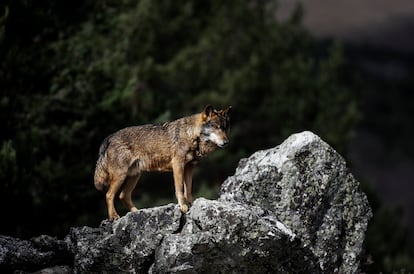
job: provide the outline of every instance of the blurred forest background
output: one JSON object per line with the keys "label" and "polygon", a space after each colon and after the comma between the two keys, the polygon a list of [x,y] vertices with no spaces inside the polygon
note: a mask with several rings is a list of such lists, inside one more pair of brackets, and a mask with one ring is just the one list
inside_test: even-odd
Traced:
{"label": "blurred forest background", "polygon": [[[354,43],[344,43],[334,37],[321,39],[304,24],[308,5],[294,5],[286,10],[286,1],[177,1],[87,0],[5,0],[0,5],[0,114],[3,125],[0,132],[0,205],[3,210],[0,234],[25,238],[45,234],[64,237],[71,226],[97,226],[106,216],[104,195],[93,187],[93,173],[101,141],[109,134],[126,126],[167,121],[201,111],[208,102],[219,108],[233,105],[230,146],[211,154],[196,167],[194,186],[195,197],[216,198],[221,182],[234,172],[239,160],[257,150],[276,146],[292,133],[307,130],[314,131],[346,158],[368,196],[374,212],[368,231],[362,269],[368,273],[400,271],[414,271],[414,256],[408,221],[404,221],[404,208],[384,203],[378,192],[376,177],[364,172],[364,161],[380,157],[369,136],[378,136],[395,159],[414,160],[413,131],[413,91],[414,50],[389,51]],[[149,207],[175,201],[171,174],[152,173],[142,176],[133,195],[139,207]],[[387,62],[402,63],[404,70],[383,71]],[[117,207],[121,214],[127,213],[118,201]]]}

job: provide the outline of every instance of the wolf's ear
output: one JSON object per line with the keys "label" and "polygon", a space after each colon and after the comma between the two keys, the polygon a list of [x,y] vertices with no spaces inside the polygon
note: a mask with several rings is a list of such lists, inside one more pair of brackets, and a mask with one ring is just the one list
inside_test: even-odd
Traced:
{"label": "wolf's ear", "polygon": [[232,106],[229,106],[227,109],[223,110],[223,115],[229,115],[230,114],[232,110]]}
{"label": "wolf's ear", "polygon": [[204,109],[202,113],[202,117],[203,121],[207,120],[207,119],[214,111],[214,109],[212,105],[208,104]]}
{"label": "wolf's ear", "polygon": [[222,110],[220,110],[219,114],[224,117],[225,117],[229,116],[230,112],[231,114],[232,106],[230,106],[226,109]]}

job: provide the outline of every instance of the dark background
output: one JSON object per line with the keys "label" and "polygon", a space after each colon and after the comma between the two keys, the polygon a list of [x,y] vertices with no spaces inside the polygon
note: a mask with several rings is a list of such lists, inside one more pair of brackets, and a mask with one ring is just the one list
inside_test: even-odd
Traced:
{"label": "dark background", "polygon": [[[404,208],[404,220],[414,232],[414,165],[413,158],[414,146],[411,140],[414,126],[412,119],[414,112],[413,104],[414,96],[413,92],[414,46],[414,3],[409,0],[388,1],[384,0],[371,0],[365,1],[351,0],[345,1],[305,0],[300,2],[303,6],[304,12],[303,23],[319,41],[334,40],[340,42],[344,47],[348,59],[363,85],[361,91],[360,106],[359,110],[362,116],[347,154],[355,165],[354,172],[361,176],[370,178],[383,202],[388,205],[398,205]],[[290,13],[298,1],[281,0],[277,16],[281,19]]]}
{"label": "dark background", "polygon": [[[402,271],[414,271],[414,258],[412,245],[413,209],[412,189],[414,146],[412,142],[414,44],[414,8],[410,1],[343,1],[313,0],[299,2],[284,0],[276,1],[182,1],[178,4],[172,1],[87,1],[16,0],[1,2],[0,7],[0,112],[2,124],[0,133],[0,205],[3,210],[0,233],[23,238],[44,234],[64,237],[71,226],[97,226],[106,216],[104,194],[96,191],[93,185],[93,173],[100,143],[107,135],[125,126],[167,121],[201,111],[208,102],[219,108],[233,105],[230,146],[209,155],[197,168],[194,179],[195,197],[216,198],[222,180],[233,173],[238,161],[257,150],[276,146],[291,134],[302,130],[311,130],[320,136],[346,158],[352,171],[367,194],[374,213],[368,230],[362,268],[367,273]],[[151,174],[143,175],[133,195],[138,207],[148,207],[175,201],[171,174]],[[119,213],[126,213],[121,204],[117,203]]]}

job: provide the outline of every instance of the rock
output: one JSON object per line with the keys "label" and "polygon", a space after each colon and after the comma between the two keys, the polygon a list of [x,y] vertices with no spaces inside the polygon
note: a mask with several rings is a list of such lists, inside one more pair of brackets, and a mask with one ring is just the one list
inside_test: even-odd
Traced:
{"label": "rock", "polygon": [[99,271],[107,271],[115,273],[123,272],[142,273],[147,273],[154,260],[154,253],[157,246],[159,246],[165,235],[174,233],[179,229],[181,214],[179,207],[173,204],[168,205],[155,208],[141,210],[133,213],[129,213],[112,223],[108,222],[104,222],[100,228],[95,228],[85,227],[72,229],[67,237],[67,241],[71,244],[71,250],[75,256],[74,265],[75,272],[80,273],[87,273]]}
{"label": "rock", "polygon": [[61,266],[55,266],[47,268],[42,269],[39,271],[33,272],[30,274],[69,274],[73,273],[72,267],[65,265]]}
{"label": "rock", "polygon": [[308,131],[292,135],[279,146],[271,149],[256,152],[247,159],[242,159],[234,175],[230,177],[223,183],[219,200],[224,201],[235,201],[261,207],[271,212],[280,221],[292,230],[301,240],[304,247],[308,247],[318,259],[321,269],[329,273],[356,273],[359,267],[359,258],[368,221],[373,216],[366,195],[358,189],[359,184],[351,174],[344,160],[335,150],[313,133]]}
{"label": "rock", "polygon": [[73,259],[73,255],[69,252],[67,244],[63,241],[50,236],[44,235],[27,240],[23,240],[12,237],[0,235],[0,273],[8,273],[15,270],[32,271],[47,267],[47,266],[64,265],[72,264]]}
{"label": "rock", "polygon": [[[223,182],[219,200],[196,199],[188,214],[182,215],[178,206],[174,204],[141,210],[127,214],[115,222],[104,221],[99,228],[83,227],[72,228],[63,241],[43,235],[28,242],[4,236],[0,237],[0,259],[1,269],[9,270],[38,271],[43,268],[39,273],[89,273],[93,272],[120,273],[357,273],[359,268],[359,258],[368,221],[372,214],[366,197],[358,188],[358,183],[349,171],[343,158],[317,136],[310,132],[303,132],[291,136],[278,147],[257,152],[247,159],[241,159],[235,174]],[[66,260],[61,259],[65,253]]]}
{"label": "rock", "polygon": [[272,216],[266,214],[264,210],[258,207],[253,207],[242,204],[228,202],[212,201],[201,198],[195,201],[187,218],[185,225],[180,233],[166,235],[161,244],[156,250],[154,263],[149,273],[281,273],[303,272],[312,273],[319,273],[319,268],[317,261],[307,249],[302,248],[300,243],[292,232]]}

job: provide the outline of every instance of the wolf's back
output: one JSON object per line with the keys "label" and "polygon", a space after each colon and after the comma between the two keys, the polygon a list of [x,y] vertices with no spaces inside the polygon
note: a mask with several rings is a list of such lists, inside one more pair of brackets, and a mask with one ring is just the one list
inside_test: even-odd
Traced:
{"label": "wolf's back", "polygon": [[110,143],[110,137],[112,136],[107,136],[109,137],[105,138],[100,147],[99,152],[99,156],[96,164],[94,178],[94,184],[97,190],[103,190],[104,186],[106,186],[109,184],[108,179],[108,175],[106,161],[106,151]]}

